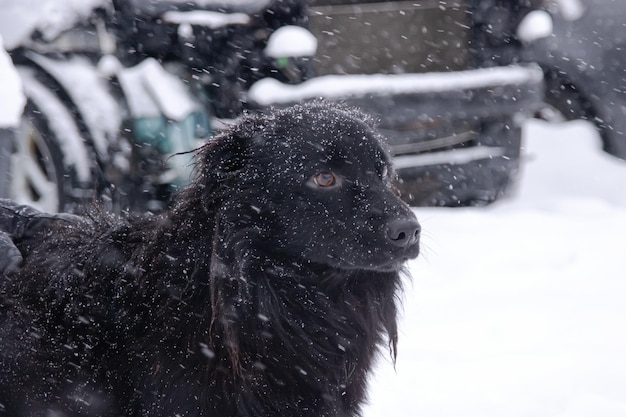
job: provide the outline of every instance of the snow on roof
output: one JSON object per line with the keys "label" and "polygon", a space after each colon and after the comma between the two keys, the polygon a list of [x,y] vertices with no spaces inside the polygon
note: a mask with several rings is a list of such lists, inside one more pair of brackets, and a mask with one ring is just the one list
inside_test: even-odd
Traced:
{"label": "snow on roof", "polygon": [[297,85],[288,85],[271,78],[264,78],[255,83],[249,90],[249,99],[261,105],[298,102],[303,100],[321,97],[332,98],[360,97],[369,94],[384,94],[425,93],[477,88],[501,85],[512,85],[540,81],[543,77],[543,73],[537,65],[486,68],[466,71],[439,73],[409,74],[331,75],[316,77]]}

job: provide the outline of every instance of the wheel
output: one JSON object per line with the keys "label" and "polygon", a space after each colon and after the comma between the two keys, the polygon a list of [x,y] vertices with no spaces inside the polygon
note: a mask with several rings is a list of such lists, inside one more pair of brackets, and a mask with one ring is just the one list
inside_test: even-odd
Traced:
{"label": "wheel", "polygon": [[32,107],[26,111],[31,117],[25,115],[15,137],[14,153],[11,160],[11,181],[10,198],[22,204],[27,204],[47,212],[55,212],[62,209],[62,188],[60,184],[63,180],[62,173],[63,169],[58,153],[53,150],[49,141],[45,139],[35,118]]}
{"label": "wheel", "polygon": [[592,104],[579,90],[574,84],[562,78],[557,74],[550,72],[545,75],[546,93],[545,99],[547,103],[562,114],[566,120],[584,119],[593,121],[596,115]]}
{"label": "wheel", "polygon": [[550,106],[561,114],[565,120],[586,120],[594,124],[600,135],[602,142],[603,150],[610,154],[623,158],[624,152],[619,150],[624,148],[622,144],[622,137],[618,130],[612,127],[611,117],[606,114],[601,105],[595,106],[593,102],[573,83],[552,72],[548,72],[545,77],[546,85],[546,91],[545,100]]}
{"label": "wheel", "polygon": [[46,212],[71,211],[78,204],[89,200],[94,193],[93,162],[90,151],[84,142],[72,114],[54,94],[44,86],[33,79],[27,79],[24,84],[28,99],[20,126],[15,133],[10,172],[10,198],[22,204],[27,204]]}

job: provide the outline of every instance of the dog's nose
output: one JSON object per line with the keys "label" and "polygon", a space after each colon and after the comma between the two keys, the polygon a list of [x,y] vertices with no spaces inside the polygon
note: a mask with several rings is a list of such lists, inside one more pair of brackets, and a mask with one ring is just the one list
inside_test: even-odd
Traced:
{"label": "dog's nose", "polygon": [[417,220],[413,218],[404,218],[402,219],[395,219],[390,222],[387,227],[387,237],[391,243],[397,246],[404,247],[408,247],[418,242],[421,228]]}

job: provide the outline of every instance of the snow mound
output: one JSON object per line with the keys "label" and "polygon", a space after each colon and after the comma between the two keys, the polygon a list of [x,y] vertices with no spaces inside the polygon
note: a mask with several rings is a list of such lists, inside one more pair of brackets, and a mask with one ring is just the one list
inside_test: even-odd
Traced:
{"label": "snow mound", "polygon": [[400,328],[399,355],[395,368],[385,361],[380,364],[370,390],[370,405],[362,414],[367,417],[390,415],[401,417],[426,416],[455,417],[517,417],[540,416],[573,417],[626,416],[626,362],[623,358],[626,350],[626,334],[621,330],[626,320],[626,262],[623,252],[626,247],[626,162],[601,152],[599,134],[589,122],[553,124],[532,120],[525,126],[523,171],[518,192],[512,199],[484,208],[452,209],[422,208],[414,209],[423,226],[422,255],[410,265],[413,278],[404,296],[405,313]]}
{"label": "snow mound", "polygon": [[317,40],[311,32],[304,28],[297,26],[283,26],[275,31],[270,37],[264,52],[266,56],[277,59],[284,57],[301,57],[314,56],[317,49]]}

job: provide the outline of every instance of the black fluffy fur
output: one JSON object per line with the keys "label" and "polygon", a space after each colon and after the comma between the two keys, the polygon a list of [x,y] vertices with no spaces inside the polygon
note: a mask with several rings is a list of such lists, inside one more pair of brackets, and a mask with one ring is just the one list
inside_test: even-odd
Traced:
{"label": "black fluffy fur", "polygon": [[[17,242],[26,259],[22,270],[0,281],[0,416],[205,416],[210,417],[329,416],[357,416],[365,399],[367,378],[380,346],[388,346],[395,360],[397,336],[396,312],[403,262],[418,254],[417,235],[402,248],[387,238],[388,223],[398,219],[417,223],[408,207],[395,194],[391,186],[389,157],[367,118],[357,111],[320,102],[245,118],[199,150],[196,178],[175,200],[170,210],[158,215],[117,216],[93,209],[76,223],[56,222],[33,237]],[[312,180],[318,172],[332,172],[339,182],[333,187],[321,188]]]}

